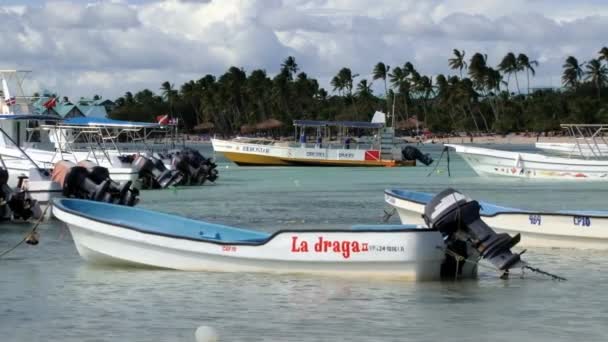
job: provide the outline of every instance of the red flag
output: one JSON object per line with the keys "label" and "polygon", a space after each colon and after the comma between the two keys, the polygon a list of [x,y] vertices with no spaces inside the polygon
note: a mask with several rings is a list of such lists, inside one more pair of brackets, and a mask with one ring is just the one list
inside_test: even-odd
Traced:
{"label": "red flag", "polygon": [[162,115],[156,116],[156,119],[157,123],[162,124],[160,125],[165,125],[169,124],[170,119],[168,114],[164,115]]}
{"label": "red flag", "polygon": [[365,150],[365,155],[364,160],[380,160],[380,151],[378,150],[367,150],[366,152]]}
{"label": "red flag", "polygon": [[56,106],[56,97],[53,97],[44,103],[43,106],[49,110]]}

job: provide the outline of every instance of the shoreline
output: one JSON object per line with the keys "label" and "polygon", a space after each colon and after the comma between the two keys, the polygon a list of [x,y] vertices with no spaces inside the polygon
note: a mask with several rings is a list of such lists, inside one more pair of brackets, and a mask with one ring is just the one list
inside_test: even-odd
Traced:
{"label": "shoreline", "polygon": [[[395,137],[399,141],[403,141],[410,144],[416,144],[420,143],[425,144],[445,144],[449,143],[456,144],[487,145],[491,144],[506,145],[533,145],[537,142],[558,143],[565,143],[572,142],[573,138],[569,136],[553,136],[545,137],[527,136],[511,134],[506,136],[483,136],[473,137],[472,143],[470,137],[459,137],[431,138],[417,141],[415,138],[409,137]],[[184,142],[188,144],[207,145],[211,145],[211,140],[187,139]]]}

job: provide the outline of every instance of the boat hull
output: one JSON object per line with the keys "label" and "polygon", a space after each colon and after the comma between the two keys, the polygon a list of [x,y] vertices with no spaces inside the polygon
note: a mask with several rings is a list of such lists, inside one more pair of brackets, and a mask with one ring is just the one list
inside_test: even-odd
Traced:
{"label": "boat hull", "polygon": [[[510,212],[498,212],[492,215],[481,215],[482,220],[498,232],[513,234],[521,233],[522,238],[518,246],[531,247],[568,248],[608,250],[608,216],[594,215],[594,212],[581,212],[577,213],[557,212],[551,213],[527,211]],[[385,202],[395,208],[402,224],[412,224],[426,227],[423,217],[425,203],[409,200],[399,196],[388,189],[385,193]],[[480,204],[484,207],[484,203]]]}
{"label": "boat hull", "polygon": [[291,231],[279,231],[263,244],[217,243],[152,234],[114,225],[77,215],[55,205],[53,215],[68,225],[79,254],[88,261],[94,263],[140,266],[191,271],[290,273],[321,274],[325,275],[403,278],[415,280],[436,280],[440,278],[441,265],[445,257],[443,251],[436,247],[444,245],[441,234],[435,230],[413,229],[389,231],[353,230]]}
{"label": "boat hull", "polygon": [[451,144],[445,145],[453,148],[479,176],[501,176],[522,178],[556,180],[577,180],[608,181],[608,161],[575,159],[545,156],[538,154],[513,152]]}
{"label": "boat hull", "polygon": [[281,146],[273,144],[258,144],[228,140],[212,139],[213,148],[215,152],[221,153],[228,159],[238,165],[249,166],[341,166],[384,167],[407,166],[416,166],[416,161],[405,161],[381,159],[377,150],[341,149],[314,147],[303,147]]}

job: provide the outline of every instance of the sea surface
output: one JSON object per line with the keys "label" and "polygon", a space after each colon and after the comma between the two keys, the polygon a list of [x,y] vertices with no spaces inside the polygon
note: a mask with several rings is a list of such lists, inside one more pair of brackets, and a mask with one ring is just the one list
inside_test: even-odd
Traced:
{"label": "sea surface", "polygon": [[[222,341],[513,341],[608,341],[608,252],[531,248],[523,256],[534,265],[568,278],[567,282],[558,282],[534,273],[501,281],[492,270],[481,268],[479,280],[417,283],[391,280],[285,275],[191,272],[101,267],[88,265],[77,254],[68,230],[57,220],[40,226],[40,244],[36,246],[22,245],[0,260],[0,341],[194,341],[194,330],[201,325],[213,327]],[[323,168],[239,167],[217,156],[221,175],[216,184],[173,190],[144,191],[141,196],[141,207],[232,225],[270,231],[288,228],[339,228],[357,224],[380,223],[384,210],[383,189],[400,188],[436,192],[451,186],[475,198],[509,206],[540,209],[607,209],[608,182],[546,182],[501,178],[479,178],[456,154],[450,154],[450,177],[448,177],[445,154],[437,170],[432,167],[400,168]],[[0,252],[17,243],[32,225],[1,223],[0,228]],[[420,148],[439,158],[441,146],[425,145]],[[501,148],[530,150],[532,147],[494,146]],[[209,146],[201,146],[203,154],[213,154]]]}

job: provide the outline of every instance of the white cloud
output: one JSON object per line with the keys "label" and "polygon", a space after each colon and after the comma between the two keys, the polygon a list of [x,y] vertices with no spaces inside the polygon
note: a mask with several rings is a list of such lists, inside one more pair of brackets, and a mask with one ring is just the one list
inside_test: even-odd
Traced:
{"label": "white cloud", "polygon": [[14,2],[0,3],[0,58],[5,64],[2,68],[34,69],[35,87],[53,88],[61,94],[76,96],[98,93],[111,97],[147,87],[157,92],[160,83],[167,80],[177,84],[209,73],[220,74],[233,64],[249,71],[255,68],[264,68],[272,75],[286,56],[294,55],[302,70],[319,79],[323,86],[344,65],[366,78],[378,60],[394,66],[410,60],[422,72],[428,74],[451,73],[446,64],[453,48],[465,49],[468,57],[477,51],[488,54],[490,64],[496,64],[507,51],[522,52],[541,62],[534,84],[557,85],[563,61],[570,53],[583,60],[593,57],[602,46],[608,33],[608,4],[601,0],[586,0],[571,2],[543,0],[483,1],[427,0],[378,0],[372,4],[367,0],[205,0],[129,1],[125,0],[55,1],[31,1],[24,3]]}

